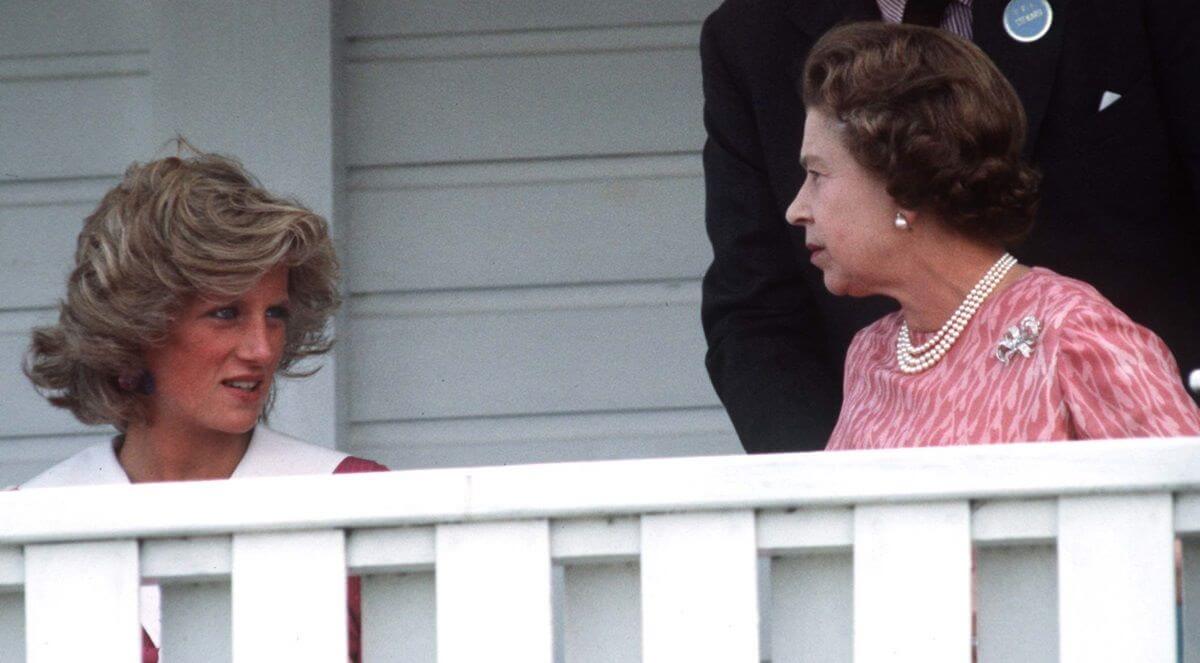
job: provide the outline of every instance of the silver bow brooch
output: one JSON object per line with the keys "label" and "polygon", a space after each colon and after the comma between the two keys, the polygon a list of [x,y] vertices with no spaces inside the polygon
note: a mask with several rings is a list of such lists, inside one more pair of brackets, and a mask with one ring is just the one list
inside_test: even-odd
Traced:
{"label": "silver bow brooch", "polygon": [[1009,327],[1006,333],[999,343],[995,353],[996,358],[1003,364],[1007,365],[1010,359],[1014,354],[1018,353],[1027,358],[1032,355],[1041,331],[1041,322],[1032,315],[1027,315],[1016,325]]}

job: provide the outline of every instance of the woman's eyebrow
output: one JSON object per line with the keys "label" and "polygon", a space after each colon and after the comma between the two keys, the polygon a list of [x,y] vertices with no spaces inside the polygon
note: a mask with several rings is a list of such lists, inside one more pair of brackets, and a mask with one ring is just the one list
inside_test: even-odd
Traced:
{"label": "woman's eyebrow", "polygon": [[805,154],[800,156],[799,165],[806,170],[811,166],[815,165],[819,166],[823,166],[825,162],[818,156]]}

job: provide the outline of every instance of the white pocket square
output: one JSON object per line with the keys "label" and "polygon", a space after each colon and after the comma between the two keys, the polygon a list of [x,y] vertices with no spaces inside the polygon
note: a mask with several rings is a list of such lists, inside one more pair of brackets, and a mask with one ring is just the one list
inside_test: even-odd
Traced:
{"label": "white pocket square", "polygon": [[1110,91],[1104,91],[1101,97],[1098,111],[1103,111],[1121,98],[1120,94]]}

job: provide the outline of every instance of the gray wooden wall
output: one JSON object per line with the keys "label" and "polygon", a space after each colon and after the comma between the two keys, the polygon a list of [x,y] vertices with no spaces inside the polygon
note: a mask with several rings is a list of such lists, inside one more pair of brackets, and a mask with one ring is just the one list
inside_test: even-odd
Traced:
{"label": "gray wooden wall", "polygon": [[284,393],[275,423],[286,431],[401,467],[738,452],[737,442],[704,372],[698,281],[711,256],[703,229],[701,92],[697,46],[700,22],[717,0],[610,1],[379,1],[287,3],[175,2],[171,0],[7,0],[0,10],[0,312],[0,483],[14,482],[108,433],[84,427],[41,402],[18,369],[30,326],[52,320],[81,220],[129,162],[150,159],[176,129],[206,148],[235,153],[267,183],[331,214],[346,269],[347,306],[337,324],[341,342],[326,377]]}

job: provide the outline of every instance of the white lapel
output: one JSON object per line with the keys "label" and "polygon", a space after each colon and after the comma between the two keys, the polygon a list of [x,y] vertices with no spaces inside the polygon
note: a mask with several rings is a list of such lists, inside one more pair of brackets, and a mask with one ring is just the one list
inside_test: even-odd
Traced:
{"label": "white lapel", "polygon": [[88,447],[20,485],[21,490],[36,488],[112,484],[130,484],[129,479],[117,460],[114,449],[115,439]]}
{"label": "white lapel", "polygon": [[232,479],[254,477],[298,475],[331,474],[348,454],[298,440],[260,425],[255,430],[245,454],[232,475]]}

